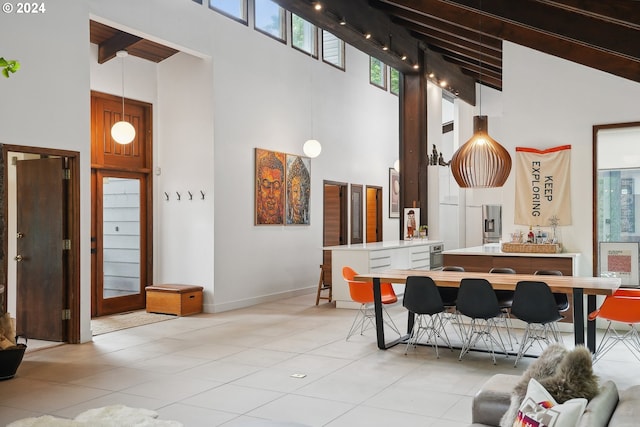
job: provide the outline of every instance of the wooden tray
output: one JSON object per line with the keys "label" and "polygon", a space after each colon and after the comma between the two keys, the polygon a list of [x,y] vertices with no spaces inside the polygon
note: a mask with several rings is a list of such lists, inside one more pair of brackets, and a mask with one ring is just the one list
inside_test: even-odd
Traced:
{"label": "wooden tray", "polygon": [[513,253],[561,253],[561,244],[544,244],[522,243],[502,243],[502,252]]}

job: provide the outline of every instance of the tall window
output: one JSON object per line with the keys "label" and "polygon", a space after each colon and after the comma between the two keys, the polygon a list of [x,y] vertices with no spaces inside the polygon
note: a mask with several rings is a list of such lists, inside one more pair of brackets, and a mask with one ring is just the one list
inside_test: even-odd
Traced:
{"label": "tall window", "polygon": [[386,75],[386,65],[380,60],[374,57],[370,57],[370,83],[383,89],[386,90],[387,86]]}
{"label": "tall window", "polygon": [[398,70],[394,68],[390,67],[389,66],[390,72],[390,91],[392,94],[399,95],[400,87],[400,74]]}
{"label": "tall window", "polygon": [[317,34],[316,27],[302,18],[292,13],[292,46],[302,51],[307,53],[317,59]]}
{"label": "tall window", "polygon": [[209,0],[209,7],[228,16],[245,23],[247,22],[247,0]]}
{"label": "tall window", "polygon": [[282,41],[286,41],[285,18],[285,10],[271,0],[255,0],[254,7],[254,23],[255,29]]}
{"label": "tall window", "polygon": [[344,53],[345,47],[344,41],[341,40],[331,33],[324,30],[322,30],[322,57],[323,61],[343,70],[345,69]]}

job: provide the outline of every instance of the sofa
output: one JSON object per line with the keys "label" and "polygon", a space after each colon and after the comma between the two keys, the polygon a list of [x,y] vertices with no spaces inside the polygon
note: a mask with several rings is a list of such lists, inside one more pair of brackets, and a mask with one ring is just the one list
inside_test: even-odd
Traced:
{"label": "sofa", "polygon": [[[600,385],[598,394],[589,401],[577,427],[599,427],[603,426],[628,427],[640,425],[640,385],[633,386],[626,390],[620,392],[612,381],[605,381]],[[470,427],[493,426],[499,427],[501,419],[511,406],[512,391],[522,377],[518,375],[496,374],[484,384],[474,397],[472,404],[472,423]]]}

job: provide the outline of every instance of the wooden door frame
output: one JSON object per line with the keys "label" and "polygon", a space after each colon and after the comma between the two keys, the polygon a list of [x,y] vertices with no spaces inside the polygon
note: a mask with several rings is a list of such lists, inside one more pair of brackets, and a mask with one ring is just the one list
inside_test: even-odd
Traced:
{"label": "wooden door frame", "polygon": [[67,306],[71,313],[71,318],[66,325],[66,335],[68,343],[79,343],[81,339],[80,332],[80,297],[81,293],[80,284],[80,241],[80,179],[79,175],[80,153],[75,151],[2,144],[2,154],[4,165],[4,184],[1,189],[3,201],[3,214],[5,219],[2,230],[2,243],[5,256],[3,262],[3,275],[4,283],[8,282],[8,220],[8,194],[7,190],[9,158],[8,153],[13,152],[46,156],[65,157],[69,159],[69,168],[71,173],[69,195],[69,202],[65,216],[67,223],[68,237],[71,242],[71,247],[67,259],[67,269],[69,273],[66,279],[64,294],[67,301]]}
{"label": "wooden door frame", "polygon": [[[91,146],[91,219],[92,252],[91,259],[91,289],[95,290],[97,286],[97,278],[96,251],[101,242],[92,240],[96,235],[95,212],[96,208],[95,193],[96,184],[95,177],[98,172],[125,172],[138,173],[146,175],[146,222],[142,226],[141,233],[146,232],[146,256],[140,260],[140,268],[146,270],[146,282],[144,286],[150,285],[153,279],[153,185],[152,164],[153,138],[152,134],[153,124],[152,120],[153,112],[151,103],[125,98],[125,111],[129,105],[143,110],[144,120],[146,127],[140,129],[136,128],[136,132],[144,142],[137,148],[130,145],[119,149],[126,150],[139,150],[141,154],[134,163],[126,159],[122,161],[113,157],[105,160],[104,153],[99,153],[96,146],[100,146],[102,136],[96,129],[96,120],[103,120],[100,116],[95,114],[98,102],[102,100],[122,102],[122,97],[91,90],[91,96],[92,111],[91,116],[91,133],[92,137]],[[91,313],[92,317],[97,314],[97,303],[96,292],[92,292],[91,307]],[[129,311],[132,307],[123,307],[122,311]],[[143,291],[143,302],[147,300]],[[134,141],[134,146],[138,142]]]}
{"label": "wooden door frame", "polygon": [[375,202],[376,208],[376,235],[377,241],[383,241],[383,223],[382,214],[383,208],[382,204],[383,194],[383,188],[379,186],[366,185],[365,190],[365,211],[367,211],[369,205],[368,194],[369,189],[375,190],[376,194],[376,198]]}

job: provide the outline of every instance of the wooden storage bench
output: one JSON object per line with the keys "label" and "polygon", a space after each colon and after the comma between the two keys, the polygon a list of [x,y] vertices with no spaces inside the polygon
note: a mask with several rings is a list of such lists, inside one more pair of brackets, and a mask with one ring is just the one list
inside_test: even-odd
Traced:
{"label": "wooden storage bench", "polygon": [[185,316],[202,312],[202,298],[203,286],[169,284],[146,286],[146,311],[156,313],[171,314],[179,316]]}

